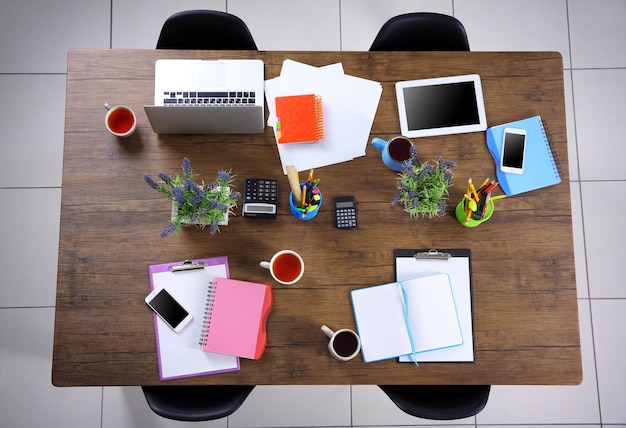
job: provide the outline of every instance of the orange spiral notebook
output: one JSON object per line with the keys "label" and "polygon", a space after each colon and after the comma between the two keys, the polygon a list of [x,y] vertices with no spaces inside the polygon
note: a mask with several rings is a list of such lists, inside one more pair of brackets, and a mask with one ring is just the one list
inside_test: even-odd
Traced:
{"label": "orange spiral notebook", "polygon": [[275,98],[276,108],[276,118],[277,116],[275,131],[278,144],[311,142],[315,142],[324,138],[323,107],[322,98],[314,94],[307,94],[305,95],[283,96]]}
{"label": "orange spiral notebook", "polygon": [[259,359],[264,351],[267,342],[266,323],[272,304],[272,293],[269,285],[224,278],[216,278],[214,284],[210,286],[207,298],[204,326],[201,338],[202,351],[236,356],[251,359]]}

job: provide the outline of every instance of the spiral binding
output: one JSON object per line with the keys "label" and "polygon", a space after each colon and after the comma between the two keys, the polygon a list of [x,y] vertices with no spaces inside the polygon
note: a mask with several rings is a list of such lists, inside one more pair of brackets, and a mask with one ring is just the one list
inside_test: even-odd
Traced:
{"label": "spiral binding", "polygon": [[554,171],[558,177],[562,177],[560,164],[556,156],[554,151],[551,146],[550,141],[551,136],[550,132],[548,128],[544,123],[543,119],[539,117],[539,123],[544,139],[545,143],[549,149],[548,152],[550,154],[551,160],[552,166],[553,164]]}
{"label": "spiral binding", "polygon": [[315,129],[318,141],[324,138],[324,122],[323,105],[321,96],[317,95],[315,97]]}
{"label": "spiral binding", "polygon": [[212,280],[209,284],[205,305],[203,316],[203,326],[200,333],[199,343],[200,347],[206,345],[206,337],[210,329],[211,322],[211,318],[214,304],[213,301],[215,293],[215,288],[216,282]]}

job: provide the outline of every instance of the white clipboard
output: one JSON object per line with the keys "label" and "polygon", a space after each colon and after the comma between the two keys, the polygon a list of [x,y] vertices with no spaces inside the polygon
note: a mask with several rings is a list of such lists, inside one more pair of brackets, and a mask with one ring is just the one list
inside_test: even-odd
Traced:
{"label": "white clipboard", "polygon": [[[400,281],[442,273],[448,274],[450,279],[463,339],[463,343],[458,346],[417,353],[417,362],[475,362],[473,323],[471,264],[471,251],[467,249],[426,250],[422,249],[396,249],[394,253],[395,263],[396,281]],[[399,362],[413,362],[410,356],[401,356]]]}

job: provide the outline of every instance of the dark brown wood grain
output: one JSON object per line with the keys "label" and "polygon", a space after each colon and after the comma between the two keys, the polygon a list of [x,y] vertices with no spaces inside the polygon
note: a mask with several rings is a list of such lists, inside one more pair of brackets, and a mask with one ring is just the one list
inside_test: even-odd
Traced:
{"label": "dark brown wood grain", "polygon": [[[273,288],[274,305],[268,320],[269,343],[260,361],[241,360],[240,372],[190,378],[169,383],[188,384],[577,384],[582,380],[567,152],[562,61],[560,53],[414,52],[241,52],[125,50],[71,50],[68,59],[64,162],[52,383],[59,386],[98,385],[143,385],[159,383],[152,313],[142,300],[149,291],[148,265],[171,261],[227,255],[232,278],[269,283]],[[295,220],[287,207],[288,182],[282,171],[271,127],[261,135],[157,136],[152,131],[142,107],[153,102],[155,59],[162,58],[261,58],[266,64],[265,78],[276,77],[285,58],[319,66],[341,62],[346,73],[381,82],[384,88],[371,135],[386,138],[400,133],[394,87],[395,81],[473,73],[481,75],[489,126],[540,114],[549,131],[552,148],[560,165],[562,184],[498,201],[493,218],[476,229],[466,229],[457,223],[452,210],[463,194],[467,178],[495,177],[495,166],[486,146],[484,132],[416,139],[418,153],[423,161],[441,156],[458,162],[446,216],[434,219],[411,219],[399,206],[391,206],[396,176],[382,164],[378,151],[368,146],[366,157],[316,170],[325,201],[318,216],[308,223]],[[366,364],[358,358],[344,364],[329,357],[321,326],[356,328],[349,296],[351,289],[394,281],[393,254],[395,248],[470,248],[472,252],[475,363],[423,363],[419,368],[392,360]],[[209,181],[217,170],[233,168],[240,191],[245,177],[263,177],[279,179],[281,204],[276,220],[246,219],[237,214],[218,236],[192,227],[162,240],[158,235],[167,226],[170,204],[146,185],[142,175],[177,172],[185,155],[198,173]],[[296,286],[284,286],[274,282],[258,263],[284,247],[298,251],[306,262],[305,276]],[[135,135],[120,141],[104,129],[104,102],[131,106],[139,118]],[[358,229],[338,230],[333,227],[332,198],[342,194],[353,194],[358,202]]]}

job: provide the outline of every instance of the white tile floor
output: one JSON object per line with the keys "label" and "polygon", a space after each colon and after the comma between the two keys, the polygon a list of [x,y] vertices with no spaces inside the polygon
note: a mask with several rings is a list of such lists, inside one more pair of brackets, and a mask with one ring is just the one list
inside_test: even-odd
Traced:
{"label": "white tile floor", "polygon": [[[0,427],[171,427],[183,425],[157,417],[148,409],[139,388],[54,388],[50,381],[61,186],[66,52],[71,47],[154,48],[162,22],[174,11],[197,8],[212,8],[237,14],[247,22],[261,50],[367,50],[381,24],[391,16],[410,11],[435,11],[454,15],[466,25],[472,50],[556,50],[562,52],[565,78],[571,179],[584,380],[580,386],[494,387],[487,407],[478,416],[446,425],[563,427],[612,425],[626,426],[626,373],[623,363],[626,352],[626,269],[623,246],[626,230],[620,213],[626,210],[626,172],[621,155],[626,155],[620,129],[626,115],[626,26],[626,0],[333,0],[180,0],[176,2],[140,0],[58,0],[50,3],[37,0],[5,0],[0,3],[0,92],[3,96],[0,111],[0,237]],[[445,424],[414,418],[400,412],[375,386],[312,386],[304,387],[258,387],[238,412],[225,419],[195,426],[230,427],[317,426],[400,426]],[[20,207],[21,218],[16,219],[9,207]]]}

